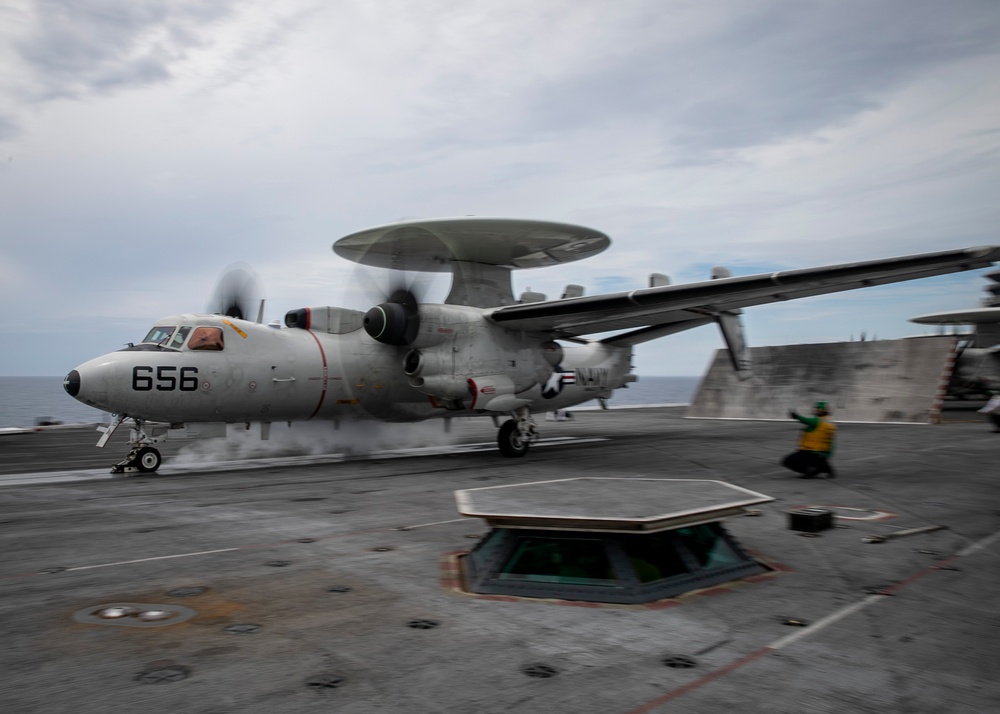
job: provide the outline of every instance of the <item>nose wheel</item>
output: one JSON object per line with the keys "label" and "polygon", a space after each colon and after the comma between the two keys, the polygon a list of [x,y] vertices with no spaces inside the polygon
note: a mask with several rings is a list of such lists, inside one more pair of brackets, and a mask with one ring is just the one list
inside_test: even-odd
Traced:
{"label": "nose wheel", "polygon": [[[128,443],[129,450],[124,460],[112,466],[111,473],[117,474],[134,472],[147,473],[156,472],[162,463],[162,457],[159,451],[151,445],[157,443],[158,439],[147,435],[143,427],[143,420],[136,418],[131,418],[133,425],[130,429],[130,437]],[[99,427],[104,433],[97,445],[103,447],[117,428],[127,419],[127,415],[116,415],[110,426],[106,427]]]}
{"label": "nose wheel", "polygon": [[156,471],[160,466],[162,462],[162,457],[159,451],[153,447],[146,446],[138,448],[132,448],[124,460],[112,466],[112,473],[126,473],[130,472],[151,473]]}
{"label": "nose wheel", "polygon": [[134,466],[141,472],[147,473],[156,471],[159,467],[162,461],[161,453],[156,449],[151,447],[143,447],[137,451],[133,461]]}

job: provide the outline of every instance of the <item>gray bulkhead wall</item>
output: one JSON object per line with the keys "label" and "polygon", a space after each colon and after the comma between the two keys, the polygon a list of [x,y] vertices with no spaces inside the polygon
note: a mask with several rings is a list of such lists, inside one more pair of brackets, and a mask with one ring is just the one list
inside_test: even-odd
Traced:
{"label": "gray bulkhead wall", "polygon": [[904,339],[760,347],[752,348],[754,377],[741,382],[733,370],[726,349],[718,350],[687,412],[688,417],[707,418],[787,419],[790,407],[807,414],[814,401],[823,400],[830,402],[834,422],[898,422],[931,423],[936,420],[954,355],[955,339],[949,335]]}

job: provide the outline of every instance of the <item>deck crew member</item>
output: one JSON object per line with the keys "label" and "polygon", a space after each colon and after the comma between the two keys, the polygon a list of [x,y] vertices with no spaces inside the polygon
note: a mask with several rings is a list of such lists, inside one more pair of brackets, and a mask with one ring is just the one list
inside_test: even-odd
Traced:
{"label": "deck crew member", "polygon": [[1000,392],[996,391],[990,391],[990,400],[977,412],[987,415],[987,417],[994,425],[994,433],[1000,433]]}
{"label": "deck crew member", "polygon": [[797,451],[789,455],[782,461],[782,465],[801,474],[800,478],[813,478],[824,473],[830,478],[836,477],[833,468],[829,461],[833,453],[836,431],[836,426],[829,421],[829,407],[827,401],[817,401],[812,410],[813,416],[800,415],[794,410],[790,410],[789,416],[803,424],[804,428],[799,438]]}

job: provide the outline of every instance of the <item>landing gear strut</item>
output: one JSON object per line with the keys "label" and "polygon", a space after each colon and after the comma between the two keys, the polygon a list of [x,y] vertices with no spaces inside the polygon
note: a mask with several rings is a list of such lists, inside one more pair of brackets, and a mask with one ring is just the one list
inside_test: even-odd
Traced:
{"label": "landing gear strut", "polygon": [[498,434],[498,445],[500,453],[506,457],[520,457],[526,454],[531,444],[537,441],[539,437],[535,423],[526,407],[522,407],[512,412],[513,419],[505,422],[500,426]]}
{"label": "landing gear strut", "polygon": [[[111,473],[117,474],[131,472],[151,473],[156,471],[162,463],[162,458],[160,452],[152,446],[159,442],[158,438],[148,436],[143,427],[143,420],[138,418],[131,418],[133,424],[130,428],[130,435],[128,443],[129,450],[124,460],[112,466]],[[98,427],[104,433],[98,442],[97,447],[104,447],[111,436],[126,419],[130,419],[126,414],[115,416],[111,424],[107,427]]]}

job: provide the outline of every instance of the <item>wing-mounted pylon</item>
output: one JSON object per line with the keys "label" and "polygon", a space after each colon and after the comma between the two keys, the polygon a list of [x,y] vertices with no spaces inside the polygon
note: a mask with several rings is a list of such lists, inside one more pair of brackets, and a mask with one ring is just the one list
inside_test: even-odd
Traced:
{"label": "wing-mounted pylon", "polygon": [[[741,309],[719,311],[714,316],[728,350],[733,368],[740,380],[746,380],[752,378],[752,362],[751,353],[745,335],[745,327],[743,322]],[[720,266],[714,266],[710,277],[714,280],[732,278],[732,272],[727,268]]]}
{"label": "wing-mounted pylon", "polygon": [[[752,359],[745,332],[741,309],[718,310],[708,306],[689,309],[682,314],[684,318],[627,332],[603,339],[604,343],[619,346],[631,346],[714,322],[718,325],[724,342],[727,346],[733,367],[740,379],[745,380],[752,377]],[[652,273],[649,277],[649,288],[667,287],[671,285],[670,277],[660,273]],[[711,279],[715,280],[733,277],[727,268],[717,266],[712,269]]]}
{"label": "wing-mounted pylon", "polygon": [[720,312],[715,315],[715,319],[719,327],[724,341],[727,346],[732,365],[739,379],[744,380],[752,378],[752,362],[751,353],[745,337],[745,330],[742,318],[742,310]]}

